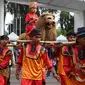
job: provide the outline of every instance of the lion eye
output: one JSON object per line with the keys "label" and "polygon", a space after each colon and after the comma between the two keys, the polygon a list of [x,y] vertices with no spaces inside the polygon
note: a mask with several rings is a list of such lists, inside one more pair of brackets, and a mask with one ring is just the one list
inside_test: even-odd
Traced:
{"label": "lion eye", "polygon": [[52,19],[50,17],[47,19]]}

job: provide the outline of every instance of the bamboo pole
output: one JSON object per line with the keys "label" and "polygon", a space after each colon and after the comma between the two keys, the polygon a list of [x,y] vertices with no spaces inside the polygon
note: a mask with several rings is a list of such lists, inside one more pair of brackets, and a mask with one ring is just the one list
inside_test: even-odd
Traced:
{"label": "bamboo pole", "polygon": [[[62,42],[50,41],[40,41],[40,43],[47,44],[53,44],[51,45],[56,44],[58,44],[62,46],[67,45],[75,45],[77,43],[73,41],[71,42]],[[13,42],[26,43],[31,42],[31,40],[18,40],[14,41],[11,42]],[[14,44],[7,44],[7,46],[17,46]]]}
{"label": "bamboo pole", "polygon": [[[62,42],[50,41],[40,41],[40,43],[44,43],[51,44],[56,44],[69,45],[73,45],[77,43],[75,41],[69,42]],[[17,40],[17,42],[24,43],[31,42],[31,40]]]}

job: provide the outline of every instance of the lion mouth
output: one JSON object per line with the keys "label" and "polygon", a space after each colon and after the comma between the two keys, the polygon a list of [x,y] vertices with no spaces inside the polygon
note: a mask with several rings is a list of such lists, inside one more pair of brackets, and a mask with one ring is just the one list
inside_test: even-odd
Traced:
{"label": "lion mouth", "polygon": [[51,29],[52,28],[55,26],[55,22],[54,21],[52,22],[46,22],[46,24],[45,24],[47,28]]}

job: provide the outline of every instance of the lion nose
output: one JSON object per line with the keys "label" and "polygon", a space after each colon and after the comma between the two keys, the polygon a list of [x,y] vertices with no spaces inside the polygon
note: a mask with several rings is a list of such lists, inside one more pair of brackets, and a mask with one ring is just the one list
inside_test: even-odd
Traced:
{"label": "lion nose", "polygon": [[55,24],[55,21],[53,21],[52,24]]}

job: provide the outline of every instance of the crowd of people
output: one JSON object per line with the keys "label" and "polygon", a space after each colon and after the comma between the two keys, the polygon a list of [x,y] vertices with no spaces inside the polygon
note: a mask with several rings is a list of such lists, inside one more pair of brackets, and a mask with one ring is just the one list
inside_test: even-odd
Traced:
{"label": "crowd of people", "polygon": [[[16,71],[15,75],[16,79],[20,80],[20,72],[22,69],[21,78],[21,85],[46,85],[46,76],[47,76],[48,77],[50,73],[52,73],[54,78],[62,84],[60,85],[85,85],[85,27],[81,27],[77,29],[77,33],[73,32],[74,31],[69,31],[66,35],[69,43],[70,42],[76,42],[73,44],[66,44],[65,46],[60,44],[51,43],[46,46],[40,44],[41,38],[42,35],[40,30],[39,29],[35,29],[37,20],[38,20],[38,16],[36,14],[38,4],[35,2],[31,2],[29,5],[30,10],[30,14],[29,12],[26,16],[25,22],[26,20],[26,33],[29,38],[32,41],[27,43],[22,44],[20,43],[15,46],[14,47],[15,51],[14,51],[16,58]],[[8,44],[10,44],[11,43],[9,39],[6,35],[2,35],[1,37],[0,35],[0,85],[10,85],[9,79],[10,81],[11,68],[13,65],[13,53],[11,49],[9,48]],[[47,71],[47,75],[46,75],[46,71]]]}

